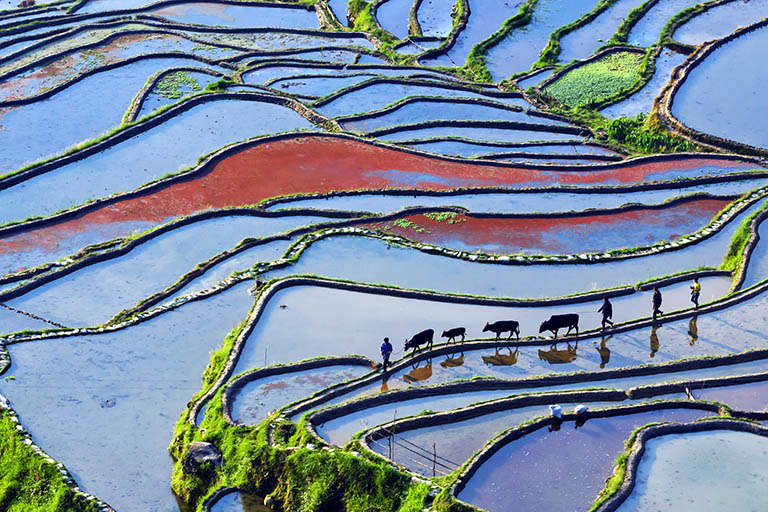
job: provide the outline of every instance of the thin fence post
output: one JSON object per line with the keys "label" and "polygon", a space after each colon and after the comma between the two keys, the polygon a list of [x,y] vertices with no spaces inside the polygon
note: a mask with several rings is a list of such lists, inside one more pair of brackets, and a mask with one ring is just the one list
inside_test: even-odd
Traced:
{"label": "thin fence post", "polygon": [[436,477],[436,457],[437,459],[436,450],[436,443],[433,443],[433,477]]}

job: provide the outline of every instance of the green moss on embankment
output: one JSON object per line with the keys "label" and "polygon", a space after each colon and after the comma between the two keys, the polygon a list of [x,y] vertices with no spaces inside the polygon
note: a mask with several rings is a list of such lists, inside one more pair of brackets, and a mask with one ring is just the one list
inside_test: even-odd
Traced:
{"label": "green moss on embankment", "polygon": [[[526,25],[530,22],[537,2],[537,0],[527,0],[515,15],[505,21],[501,28],[489,37],[474,46],[467,57],[467,61],[464,67],[460,69],[463,75],[477,82],[492,82],[493,80],[491,73],[487,68],[486,56],[490,48],[500,43],[512,30]],[[463,13],[463,6],[461,2],[457,2],[457,5]]]}
{"label": "green moss on embankment", "polygon": [[741,271],[745,249],[751,236],[751,225],[754,219],[768,208],[768,202],[761,209],[755,212],[745,219],[736,231],[730,243],[728,250],[720,267],[723,270],[732,271],[735,276]]}
{"label": "green moss on embankment", "polygon": [[[182,500],[202,511],[202,501],[220,486],[233,486],[261,496],[269,495],[279,504],[278,509],[287,512],[319,511],[390,512],[419,512],[424,508],[430,486],[424,482],[414,483],[410,476],[379,460],[371,460],[344,450],[308,449],[306,444],[315,440],[305,427],[281,420],[268,420],[257,426],[248,427],[229,424],[222,416],[221,389],[210,400],[200,429],[187,423],[188,410],[183,413],[176,427],[170,451],[176,460],[172,480],[172,488]],[[218,446],[225,460],[221,467],[207,465],[194,475],[183,472],[180,462],[190,441],[206,441]],[[203,374],[204,387],[195,400],[211,387],[221,373],[237,338],[245,327],[244,322],[229,334],[220,349],[212,353],[211,362]],[[269,428],[276,446],[270,444]]]}
{"label": "green moss on embankment", "polygon": [[7,410],[0,410],[0,510],[11,512],[57,512],[66,511],[89,512],[98,510],[96,503],[87,500],[82,496],[77,494],[67,485],[55,464],[49,463],[23,442],[24,438],[19,433]]}
{"label": "green moss on embankment", "polygon": [[633,52],[614,52],[599,59],[577,67],[563,75],[545,88],[546,92],[560,102],[569,107],[576,107],[595,104],[629,89],[641,79],[643,55]]}

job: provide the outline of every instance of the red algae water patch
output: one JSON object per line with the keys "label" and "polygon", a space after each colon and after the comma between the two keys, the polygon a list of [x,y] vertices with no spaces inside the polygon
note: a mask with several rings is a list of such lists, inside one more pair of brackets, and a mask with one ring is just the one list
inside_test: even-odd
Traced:
{"label": "red algae water patch", "polygon": [[450,213],[431,213],[412,216],[388,222],[371,224],[371,228],[406,237],[415,241],[464,250],[478,249],[490,252],[517,253],[568,253],[605,251],[616,248],[650,245],[661,240],[671,240],[704,227],[716,213],[722,210],[731,201],[718,199],[703,199],[690,201],[663,208],[645,208],[607,214],[584,214],[553,217],[476,217]]}
{"label": "red algae water patch", "polygon": [[351,139],[314,135],[273,140],[254,145],[225,158],[203,174],[105,205],[78,216],[5,238],[0,244],[0,253],[44,247],[58,247],[77,235],[90,239],[89,243],[109,239],[97,237],[96,231],[108,232],[112,237],[126,235],[136,228],[137,223],[160,224],[170,219],[203,210],[255,204],[267,198],[290,194],[324,193],[343,190],[410,188],[417,190],[446,190],[464,186],[483,187],[506,186],[514,187],[555,185],[560,183],[581,184],[613,184],[639,182],[651,175],[660,179],[680,174],[697,175],[699,169],[709,167],[735,170],[748,168],[754,165],[717,158],[689,158],[633,163],[607,169],[595,168],[581,171],[539,170],[488,164],[471,164],[408,153]]}

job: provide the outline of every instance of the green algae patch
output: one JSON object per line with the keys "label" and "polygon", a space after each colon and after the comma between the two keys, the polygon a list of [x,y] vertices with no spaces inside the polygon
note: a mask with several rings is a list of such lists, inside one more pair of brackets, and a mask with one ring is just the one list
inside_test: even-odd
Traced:
{"label": "green algae patch", "polygon": [[565,105],[572,107],[578,107],[593,104],[612,97],[630,88],[640,80],[644,55],[639,53],[631,52],[615,52],[596,60],[574,68],[544,88],[547,93]]}
{"label": "green algae patch", "polygon": [[55,463],[48,462],[29,445],[24,442],[24,438],[19,431],[8,410],[0,410],[0,509],[9,512],[48,512],[65,511],[90,512],[100,510],[95,502],[86,500],[84,496],[76,494],[67,484]]}

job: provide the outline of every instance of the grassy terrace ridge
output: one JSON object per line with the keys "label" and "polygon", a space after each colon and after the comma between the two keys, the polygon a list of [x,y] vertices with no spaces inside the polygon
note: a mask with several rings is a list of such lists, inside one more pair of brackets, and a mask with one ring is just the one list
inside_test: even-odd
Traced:
{"label": "grassy terrace ridge", "polygon": [[500,29],[484,40],[476,44],[471,50],[467,58],[467,62],[461,70],[462,74],[467,77],[478,82],[493,82],[492,76],[486,65],[486,56],[490,48],[498,44],[514,29],[525,26],[530,22],[538,0],[527,0],[520,8],[517,14],[504,22]]}
{"label": "grassy terrace ridge", "polygon": [[561,50],[561,39],[566,35],[589,24],[610,7],[620,0],[600,0],[593,10],[581,16],[580,18],[558,28],[551,34],[548,44],[542,52],[539,59],[534,65],[532,69],[536,69],[544,66],[557,64]]}
{"label": "grassy terrace ridge", "polygon": [[31,446],[27,445],[17,429],[17,423],[13,422],[9,410],[0,408],[0,510],[11,512],[27,512],[31,511],[48,512],[73,511],[84,512],[93,512],[100,509],[95,501],[87,501],[85,497],[74,492],[67,484],[55,463],[50,463],[34,451]]}
{"label": "grassy terrace ridge", "polygon": [[581,107],[591,105],[612,97],[630,88],[642,78],[641,72],[644,56],[635,52],[616,52],[608,54],[597,60],[579,66],[569,71],[545,87],[545,91],[558,101],[569,107]]}

